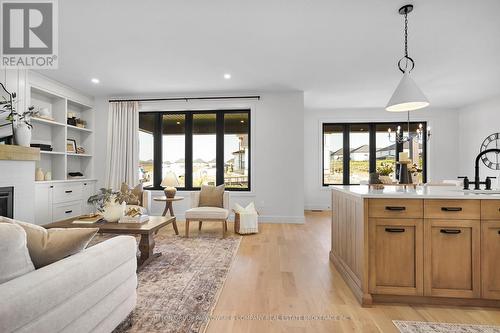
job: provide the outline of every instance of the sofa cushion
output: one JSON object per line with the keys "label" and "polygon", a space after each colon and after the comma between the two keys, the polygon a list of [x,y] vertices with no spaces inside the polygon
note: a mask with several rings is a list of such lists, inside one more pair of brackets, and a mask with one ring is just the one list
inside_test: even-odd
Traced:
{"label": "sofa cushion", "polygon": [[23,222],[2,217],[2,221],[16,224],[22,227],[26,233],[27,237],[27,246],[32,261],[36,269],[50,264],[71,255],[79,252],[86,248],[87,245],[97,232],[99,228],[60,228],[46,229],[37,225]]}
{"label": "sofa cushion", "polygon": [[0,284],[16,278],[32,271],[35,269],[30,257],[27,246],[27,238],[26,233],[23,228],[15,224],[7,223],[0,223]]}
{"label": "sofa cushion", "polygon": [[225,188],[224,184],[223,184],[216,187],[214,186],[202,185],[201,190],[199,196],[199,202],[198,207],[216,207],[223,208],[223,199]]}
{"label": "sofa cushion", "polygon": [[212,207],[197,207],[189,209],[185,213],[185,218],[188,219],[200,220],[209,219],[218,219],[223,220],[227,219],[229,214],[228,210],[222,208]]}

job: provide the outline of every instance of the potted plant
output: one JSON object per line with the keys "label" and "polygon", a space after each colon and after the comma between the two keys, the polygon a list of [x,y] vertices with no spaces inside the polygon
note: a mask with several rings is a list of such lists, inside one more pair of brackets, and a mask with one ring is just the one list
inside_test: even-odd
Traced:
{"label": "potted plant", "polygon": [[34,110],[33,106],[28,107],[27,111],[20,113],[17,111],[15,105],[17,104],[16,97],[16,93],[12,93],[10,102],[4,98],[2,102],[2,106],[5,111],[10,112],[10,114],[7,118],[7,120],[12,121],[14,126],[14,136],[15,144],[23,146],[29,147],[31,142],[32,130],[31,118],[39,113]]}
{"label": "potted plant", "polygon": [[379,178],[383,184],[389,184],[393,183],[393,178],[392,180],[391,176],[394,172],[394,167],[392,163],[386,162],[382,162],[378,168],[377,167],[377,171],[379,174]]}
{"label": "potted plant", "polygon": [[422,182],[422,180],[421,175],[423,170],[417,167],[419,166],[415,163],[414,163],[409,166],[408,171],[411,176],[411,182],[414,184],[418,184]]}
{"label": "potted plant", "polygon": [[88,198],[87,202],[95,207],[96,211],[100,213],[107,222],[118,222],[120,218],[124,215],[126,207],[126,202],[134,200],[137,200],[137,197],[133,194],[129,192],[127,193],[119,191],[114,191],[111,189],[101,188],[98,193]]}

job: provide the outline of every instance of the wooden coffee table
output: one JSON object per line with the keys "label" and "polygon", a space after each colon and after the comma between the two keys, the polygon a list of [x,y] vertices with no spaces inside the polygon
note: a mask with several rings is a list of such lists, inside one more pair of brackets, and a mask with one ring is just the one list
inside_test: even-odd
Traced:
{"label": "wooden coffee table", "polygon": [[152,260],[152,259],[161,255],[161,253],[153,253],[155,243],[153,235],[161,228],[176,221],[176,217],[154,216],[150,216],[149,221],[140,224],[130,223],[103,223],[99,222],[90,224],[91,223],[73,223],[75,218],[60,221],[44,225],[45,228],[99,228],[99,232],[111,234],[136,235],[141,235],[139,244],[140,256],[138,259],[138,270],[148,263]]}

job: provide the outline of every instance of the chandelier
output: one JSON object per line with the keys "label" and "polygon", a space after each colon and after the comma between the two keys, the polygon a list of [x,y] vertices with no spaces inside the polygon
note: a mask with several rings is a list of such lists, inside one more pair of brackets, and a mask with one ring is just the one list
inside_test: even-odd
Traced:
{"label": "chandelier", "polygon": [[404,15],[404,56],[398,60],[397,65],[403,76],[387,105],[386,110],[392,112],[407,112],[407,136],[402,131],[401,126],[398,126],[393,138],[392,130],[388,128],[388,134],[390,142],[396,142],[400,143],[407,142],[411,140],[422,143],[424,138],[429,139],[431,134],[429,127],[425,129],[420,123],[414,134],[410,132],[410,111],[421,109],[429,106],[429,102],[423,93],[410,76],[410,72],[415,68],[415,62],[408,54],[408,14],[413,10],[414,6],[410,4],[404,6],[399,9],[399,14]]}

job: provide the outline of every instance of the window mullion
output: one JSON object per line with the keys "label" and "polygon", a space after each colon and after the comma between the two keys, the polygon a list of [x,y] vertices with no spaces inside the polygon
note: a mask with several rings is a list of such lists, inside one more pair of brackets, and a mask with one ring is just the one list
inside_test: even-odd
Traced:
{"label": "window mullion", "polygon": [[349,136],[350,132],[350,127],[349,123],[344,125],[343,138],[343,184],[345,185],[349,185],[350,183],[350,140]]}
{"label": "window mullion", "polygon": [[154,168],[153,177],[153,188],[159,188],[162,180],[162,120],[162,113],[158,112],[155,115],[154,135],[153,161]]}
{"label": "window mullion", "polygon": [[193,163],[192,159],[193,155],[193,112],[186,112],[185,121],[185,180],[185,186],[188,190],[193,188],[192,181],[193,167]]}
{"label": "window mullion", "polygon": [[216,117],[216,185],[224,184],[224,112],[217,112]]}

